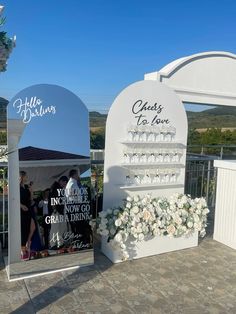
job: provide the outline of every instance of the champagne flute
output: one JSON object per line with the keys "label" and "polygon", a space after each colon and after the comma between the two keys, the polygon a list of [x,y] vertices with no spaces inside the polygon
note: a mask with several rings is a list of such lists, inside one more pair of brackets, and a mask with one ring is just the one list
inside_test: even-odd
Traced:
{"label": "champagne flute", "polygon": [[155,126],[154,128],[155,136],[155,141],[158,142],[160,141],[160,127],[159,126]]}
{"label": "champagne flute", "polygon": [[181,158],[183,154],[183,151],[180,149],[177,150],[178,162],[182,161],[181,160]]}
{"label": "champagne flute", "polygon": [[129,154],[125,151],[124,150],[123,157],[123,163],[125,164],[129,164],[130,163],[130,159]]}
{"label": "champagne flute", "polygon": [[162,124],[160,131],[160,140],[162,143],[165,139],[165,128]]}
{"label": "champagne flute", "polygon": [[146,163],[147,161],[147,156],[145,152],[143,152],[142,154],[141,152],[140,161],[142,163]]}
{"label": "champagne flute", "polygon": [[126,176],[126,186],[129,186],[131,183],[131,179],[129,174],[127,175]]}
{"label": "champagne flute", "polygon": [[140,129],[140,137],[139,135],[140,141],[145,142],[146,142],[147,138],[146,130],[145,126],[141,126]]}
{"label": "champagne flute", "polygon": [[158,158],[160,163],[161,161],[161,164],[164,160],[164,151],[160,149],[160,150],[158,154]]}
{"label": "champagne flute", "polygon": [[148,141],[150,142],[154,142],[155,140],[155,135],[153,127],[149,127],[150,130],[149,133]]}
{"label": "champagne flute", "polygon": [[164,162],[167,163],[171,162],[170,161],[170,154],[167,152],[165,152],[164,158]]}
{"label": "champagne flute", "polygon": [[173,141],[175,139],[176,129],[174,126],[171,126],[170,132],[171,134],[171,141]]}
{"label": "champagne flute", "polygon": [[172,141],[171,140],[171,126],[167,126],[169,127],[166,127],[166,131],[165,140],[168,142]]}
{"label": "champagne flute", "polygon": [[171,169],[170,180],[171,183],[175,183],[176,181],[176,173],[175,169]]}
{"label": "champagne flute", "polygon": [[140,185],[141,183],[141,179],[139,175],[137,174],[135,174],[134,177],[134,181],[135,185]]}
{"label": "champagne flute", "polygon": [[151,151],[148,159],[149,164],[150,163],[154,163],[155,161],[155,154],[152,152]]}
{"label": "champagne flute", "polygon": [[155,176],[153,180],[154,183],[160,184],[161,182],[161,177],[160,172],[157,168]]}
{"label": "champagne flute", "polygon": [[130,124],[127,128],[128,137],[128,141],[132,142],[133,141],[133,137],[134,133],[133,130],[133,126],[131,125]]}

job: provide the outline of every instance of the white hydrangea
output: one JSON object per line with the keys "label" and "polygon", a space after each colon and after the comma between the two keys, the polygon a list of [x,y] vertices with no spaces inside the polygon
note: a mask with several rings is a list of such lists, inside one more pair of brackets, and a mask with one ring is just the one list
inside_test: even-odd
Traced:
{"label": "white hydrangea", "polygon": [[198,231],[200,236],[202,237],[206,234],[205,229],[207,225],[207,215],[209,212],[204,198],[191,199],[189,195],[175,194],[170,197],[170,201],[163,197],[162,198],[152,199],[150,195],[140,198],[138,195],[133,197],[127,197],[123,208],[108,209],[99,213],[98,233],[108,238],[112,247],[120,250],[121,255],[124,260],[129,258],[129,252],[127,244],[126,244],[128,240],[136,239],[136,241],[143,241],[145,237],[149,235],[154,236],[162,236],[167,233],[171,237],[190,236],[194,231]]}

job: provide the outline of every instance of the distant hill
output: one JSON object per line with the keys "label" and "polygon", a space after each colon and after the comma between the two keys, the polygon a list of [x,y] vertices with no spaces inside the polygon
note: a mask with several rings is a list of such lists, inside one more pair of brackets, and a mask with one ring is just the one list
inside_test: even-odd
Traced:
{"label": "distant hill", "polygon": [[89,113],[90,125],[91,128],[105,128],[106,121],[107,117],[107,114],[102,114],[98,112],[94,111],[93,111]]}
{"label": "distant hill", "polygon": [[236,127],[236,107],[217,107],[215,108],[210,109],[200,112],[194,112],[188,111],[187,114],[188,118],[189,128],[223,128]]}
{"label": "distant hill", "polygon": [[[189,126],[190,129],[195,128],[199,129],[204,128],[236,128],[236,107],[217,107],[215,108],[209,109],[201,112],[197,112],[187,111],[187,114]],[[94,112],[90,112],[90,127],[94,129],[95,128],[105,128],[105,125],[107,116],[106,114],[102,114],[98,112],[92,111]]]}

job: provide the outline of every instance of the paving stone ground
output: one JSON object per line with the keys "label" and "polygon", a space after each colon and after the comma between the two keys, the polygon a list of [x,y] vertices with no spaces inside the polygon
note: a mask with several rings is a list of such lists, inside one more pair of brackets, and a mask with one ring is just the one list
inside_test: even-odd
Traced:
{"label": "paving stone ground", "polygon": [[6,276],[3,261],[1,261],[0,280],[0,313],[30,314],[34,313],[67,314],[114,313],[193,314],[219,314],[236,313],[236,251],[213,240],[211,234],[201,240],[198,247],[159,255],[114,265],[97,249],[95,253],[95,265],[77,270],[57,273],[46,276],[38,277],[9,283]]}

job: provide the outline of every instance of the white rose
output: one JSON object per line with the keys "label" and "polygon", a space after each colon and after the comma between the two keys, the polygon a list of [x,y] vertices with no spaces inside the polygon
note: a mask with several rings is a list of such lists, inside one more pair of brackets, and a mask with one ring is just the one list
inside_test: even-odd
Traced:
{"label": "white rose", "polygon": [[122,233],[123,242],[126,242],[128,238],[128,234],[125,232]]}
{"label": "white rose", "polygon": [[204,229],[200,231],[200,236],[203,237],[207,234],[206,233],[205,229]]}
{"label": "white rose", "polygon": [[123,254],[123,260],[128,260],[129,256],[128,252],[126,251],[124,251]]}
{"label": "white rose", "polygon": [[173,235],[175,233],[176,229],[174,225],[169,225],[167,228],[167,230],[168,234]]}
{"label": "white rose", "polygon": [[109,232],[109,231],[105,229],[106,230],[102,230],[101,234],[104,236],[108,236]]}
{"label": "white rose", "polygon": [[132,198],[129,196],[126,198],[127,202],[132,202]]}
{"label": "white rose", "polygon": [[132,234],[136,232],[136,228],[135,227],[131,227],[130,230]]}
{"label": "white rose", "polygon": [[137,232],[142,232],[142,224],[140,222],[137,226],[137,230],[136,228]]}
{"label": "white rose", "polygon": [[142,233],[141,232],[138,236],[138,240],[141,241],[145,240],[144,239],[144,234]]}
{"label": "white rose", "polygon": [[145,221],[146,219],[146,221],[150,219],[150,215],[151,216],[149,211],[145,210],[143,213],[143,217]]}
{"label": "white rose", "polygon": [[132,213],[133,216],[137,214],[138,212],[139,214],[139,210],[138,206],[135,206],[131,208],[130,211],[130,215]]}
{"label": "white rose", "polygon": [[119,227],[119,225],[120,227],[122,223],[121,218],[120,220],[119,218],[115,220],[115,226]]}
{"label": "white rose", "polygon": [[197,204],[197,206],[196,206],[198,210],[201,210],[202,209],[202,205],[201,204]]}
{"label": "white rose", "polygon": [[126,208],[130,209],[131,207],[131,203],[129,201],[126,205]]}
{"label": "white rose", "polygon": [[208,208],[204,208],[202,212],[204,216],[205,215],[206,215],[210,212]]}
{"label": "white rose", "polygon": [[201,231],[201,226],[202,228],[201,223],[194,223],[194,226],[195,230],[200,231]]}
{"label": "white rose", "polygon": [[158,230],[156,229],[153,230],[153,235],[156,236],[159,234]]}
{"label": "white rose", "polygon": [[115,241],[119,243],[122,241],[122,235],[119,233],[117,233],[114,238]]}
{"label": "white rose", "polygon": [[113,228],[110,229],[110,234],[113,236],[116,232],[117,231]]}
{"label": "white rose", "polygon": [[139,196],[134,196],[134,202],[138,202],[139,200]]}
{"label": "white rose", "polygon": [[187,224],[188,228],[192,228],[193,226],[193,224],[190,220]]}
{"label": "white rose", "polygon": [[120,245],[121,249],[125,250],[126,249],[126,245],[124,243],[120,243],[122,244]]}
{"label": "white rose", "polygon": [[120,211],[117,209],[115,209],[113,213],[115,214],[113,215],[118,215]]}
{"label": "white rose", "polygon": [[102,218],[101,220],[101,224],[103,224],[103,225],[108,223],[108,219],[106,218]]}
{"label": "white rose", "polygon": [[182,221],[183,220],[179,217],[176,217],[174,220],[174,221],[177,225],[181,225]]}
{"label": "white rose", "polygon": [[99,214],[100,219],[101,218],[105,218],[107,214],[107,212],[105,211],[101,211]]}
{"label": "white rose", "polygon": [[147,198],[143,198],[141,201],[142,204],[145,205],[147,204]]}
{"label": "white rose", "polygon": [[189,212],[192,213],[194,212],[194,208],[192,206],[189,208]]}

